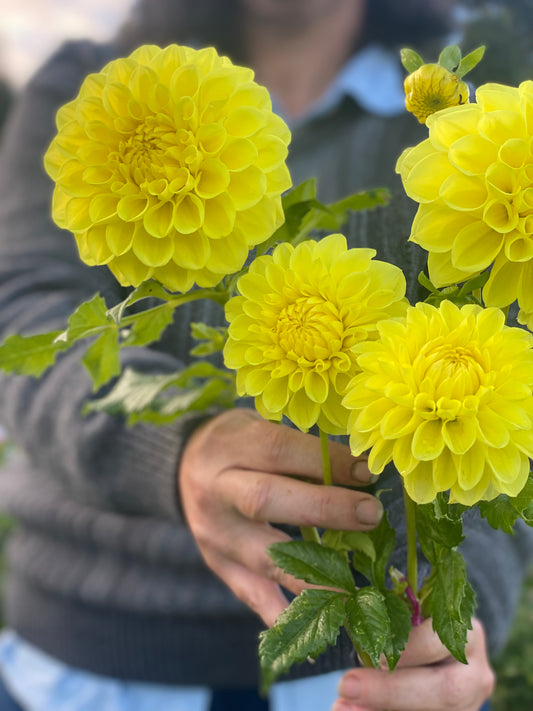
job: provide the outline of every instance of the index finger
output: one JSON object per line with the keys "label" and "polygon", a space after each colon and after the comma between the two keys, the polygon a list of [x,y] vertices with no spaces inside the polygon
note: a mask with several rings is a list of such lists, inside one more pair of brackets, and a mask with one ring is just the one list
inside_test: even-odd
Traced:
{"label": "index finger", "polygon": [[[211,421],[209,436],[209,447],[223,469],[230,468],[254,469],[258,471],[290,475],[320,482],[323,477],[320,441],[318,437],[289,427],[264,420],[254,410],[231,410],[232,416]],[[350,486],[367,486],[373,479],[366,462],[366,457],[353,457],[348,446],[330,440],[329,449],[333,481],[338,484]]]}

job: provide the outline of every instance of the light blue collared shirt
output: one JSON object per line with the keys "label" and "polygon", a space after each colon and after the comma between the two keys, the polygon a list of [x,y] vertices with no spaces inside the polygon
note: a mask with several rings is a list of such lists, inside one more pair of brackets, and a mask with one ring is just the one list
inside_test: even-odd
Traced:
{"label": "light blue collared shirt", "polygon": [[274,109],[294,128],[331,111],[347,96],[352,98],[363,109],[371,114],[382,117],[398,115],[405,111],[405,96],[403,86],[404,75],[403,75],[397,52],[373,43],[362,49],[349,60],[323,95],[302,114],[294,119],[287,119],[282,105],[274,99]]}

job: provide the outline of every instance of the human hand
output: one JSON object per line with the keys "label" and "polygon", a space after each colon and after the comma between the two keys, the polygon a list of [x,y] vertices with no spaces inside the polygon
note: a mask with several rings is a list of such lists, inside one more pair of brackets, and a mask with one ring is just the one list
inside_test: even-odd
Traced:
{"label": "human hand", "polygon": [[412,629],[409,641],[398,665],[392,673],[385,669],[372,669],[364,668],[351,670],[344,675],[339,685],[339,697],[331,711],[447,711],[478,711],[494,690],[495,676],[488,659],[483,627],[477,619],[472,620],[473,629],[469,633],[466,649],[468,664],[463,664],[454,659],[432,630],[432,623],[430,618]]}
{"label": "human hand", "polygon": [[[206,563],[240,599],[258,614],[269,627],[288,604],[279,586],[298,594],[309,585],[286,574],[274,565],[266,549],[273,543],[290,540],[288,535],[269,524],[273,523],[350,530],[369,530],[379,523],[383,512],[380,502],[369,494],[344,488],[316,486],[323,480],[319,438],[290,428],[265,421],[251,409],[235,409],[220,414],[194,431],[184,450],[178,476],[181,500],[186,519]],[[364,459],[352,457],[347,446],[331,441],[330,450],[333,482],[347,486],[370,484],[371,476]]]}

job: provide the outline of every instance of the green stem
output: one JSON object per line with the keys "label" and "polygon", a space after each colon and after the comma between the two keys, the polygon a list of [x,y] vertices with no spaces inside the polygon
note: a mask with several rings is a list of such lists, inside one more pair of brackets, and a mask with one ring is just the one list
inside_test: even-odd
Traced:
{"label": "green stem", "polygon": [[410,498],[404,488],[404,502],[406,515],[407,537],[407,560],[408,582],[411,589],[416,597],[418,596],[418,577],[417,554],[416,525],[416,504]]}
{"label": "green stem", "polygon": [[332,480],[331,463],[329,453],[329,442],[328,435],[323,430],[319,428],[321,449],[322,466],[323,476],[323,481],[326,486],[332,486]]}
{"label": "green stem", "polygon": [[120,328],[132,324],[138,319],[140,315],[145,316],[149,313],[155,313],[163,309],[174,309],[186,303],[197,300],[206,299],[210,299],[223,304],[227,299],[223,292],[218,291],[214,289],[197,290],[180,296],[139,313],[135,313],[120,319]]}
{"label": "green stem", "polygon": [[322,543],[320,536],[316,527],[304,526],[300,526],[300,530],[303,540],[306,541],[316,542],[320,544]]}

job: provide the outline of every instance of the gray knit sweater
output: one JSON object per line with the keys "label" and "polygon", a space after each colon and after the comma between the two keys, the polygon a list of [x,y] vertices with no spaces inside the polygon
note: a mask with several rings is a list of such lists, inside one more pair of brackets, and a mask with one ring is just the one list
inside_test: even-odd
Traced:
{"label": "gray knit sweater", "polygon": [[[91,395],[91,384],[80,362],[80,350],[72,349],[41,380],[3,376],[0,393],[0,418],[23,453],[0,475],[0,503],[19,522],[8,546],[9,575],[5,593],[6,623],[43,650],[83,669],[127,679],[218,686],[254,685],[257,678],[257,636],[262,625],[204,565],[181,514],[175,481],[182,446],[199,418],[191,416],[163,429],[140,424],[128,429],[120,419],[98,414],[82,419],[79,409]],[[72,236],[56,228],[49,217],[52,186],[42,167],[42,156],[53,135],[55,110],[76,95],[83,76],[102,67],[111,56],[111,49],[78,42],[65,46],[27,86],[6,129],[0,160],[0,338],[14,332],[42,332],[63,327],[71,310],[99,290],[110,307],[126,296],[106,268],[88,268],[79,262]],[[410,299],[416,298],[416,277],[425,256],[406,240],[415,207],[402,195],[393,167],[401,150],[423,136],[411,116],[383,120],[367,116],[348,99],[332,113],[294,132],[289,161],[294,182],[317,175],[321,199],[332,200],[362,188],[388,186],[394,193],[389,207],[353,216],[345,230],[351,245],[375,247],[379,258],[401,265],[411,286]],[[493,653],[503,645],[526,565],[529,531],[509,537],[494,531],[473,514],[467,522],[467,539],[463,549]],[[171,372],[188,360],[190,320],[223,324],[222,308],[203,301],[182,308],[158,345],[124,352],[124,364],[148,372]],[[344,637],[314,665],[302,665],[292,673],[304,676],[353,664],[350,642]],[[399,476],[379,485],[391,488],[387,505],[392,523],[398,530],[399,545],[395,565],[405,568]]]}

